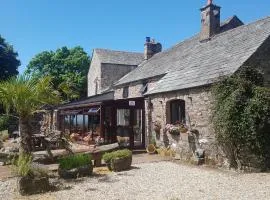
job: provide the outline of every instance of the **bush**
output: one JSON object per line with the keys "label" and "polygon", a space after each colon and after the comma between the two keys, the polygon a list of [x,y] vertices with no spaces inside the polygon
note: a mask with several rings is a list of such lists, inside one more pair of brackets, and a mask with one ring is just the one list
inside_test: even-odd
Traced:
{"label": "bush", "polygon": [[17,175],[22,177],[26,176],[30,174],[32,161],[33,159],[32,160],[32,155],[26,154],[20,154],[18,158],[15,158],[14,156],[14,160],[12,162],[14,166],[14,170]]}
{"label": "bush", "polygon": [[91,155],[83,154],[75,154],[77,155],[72,155],[64,157],[59,159],[59,168],[67,170],[88,165],[91,165],[92,167],[92,159]]}
{"label": "bush", "polygon": [[4,142],[5,141],[9,139],[9,137],[8,130],[3,130],[5,131],[0,131],[0,140]]}
{"label": "bush", "polygon": [[6,116],[0,116],[0,131],[6,130],[10,127],[9,126],[10,117]]}
{"label": "bush", "polygon": [[230,160],[231,167],[240,168],[243,166],[251,166],[258,168],[270,168],[270,150],[269,146],[270,142],[270,89],[263,86],[263,75],[257,70],[250,67],[245,67],[235,74],[222,80],[213,87],[212,93],[214,98],[213,121],[217,140]]}
{"label": "bush", "polygon": [[127,158],[132,156],[132,152],[131,151],[127,149],[122,149],[124,150],[118,150],[113,152],[107,153],[104,154],[103,157],[104,162],[108,164],[109,163],[114,159],[117,158]]}
{"label": "bush", "polygon": [[30,177],[47,177],[48,175],[47,171],[46,170],[32,164],[33,159],[32,155],[28,154],[20,154],[19,157],[14,156],[12,163],[14,167],[14,171],[18,176],[23,177],[29,176]]}

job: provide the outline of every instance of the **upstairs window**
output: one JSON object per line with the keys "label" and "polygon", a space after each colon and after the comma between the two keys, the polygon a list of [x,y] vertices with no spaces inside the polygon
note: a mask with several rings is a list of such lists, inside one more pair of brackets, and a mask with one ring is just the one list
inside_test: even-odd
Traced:
{"label": "upstairs window", "polygon": [[129,86],[125,86],[123,89],[123,95],[122,93],[123,98],[128,98],[129,94]]}
{"label": "upstairs window", "polygon": [[141,95],[142,94],[145,94],[148,90],[148,82],[143,82],[142,87],[140,90]]}

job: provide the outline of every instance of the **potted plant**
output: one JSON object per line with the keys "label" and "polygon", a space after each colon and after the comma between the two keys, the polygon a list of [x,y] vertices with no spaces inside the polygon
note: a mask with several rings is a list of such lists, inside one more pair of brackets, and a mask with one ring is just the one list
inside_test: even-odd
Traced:
{"label": "potted plant", "polygon": [[187,133],[188,129],[186,125],[182,123],[179,125],[179,129],[181,133]]}
{"label": "potted plant", "polygon": [[80,177],[88,176],[92,175],[93,170],[92,159],[91,155],[85,154],[74,154],[76,155],[71,155],[63,157],[59,159],[59,166],[58,173],[60,177],[66,179],[70,179]]}
{"label": "potted plant", "polygon": [[170,133],[172,135],[180,135],[180,132],[179,127],[171,124],[167,124],[166,127],[166,131]]}
{"label": "potted plant", "polygon": [[113,151],[115,152],[106,153],[103,155],[103,159],[104,161],[107,165],[110,170],[115,171],[121,171],[129,169],[131,165],[132,161],[132,153],[131,151],[127,149],[122,149],[124,150]]}
{"label": "potted plant", "polygon": [[49,191],[51,188],[49,182],[49,177],[47,171],[37,166],[34,166],[32,162],[32,155],[26,154],[20,154],[18,158],[14,157],[13,164],[15,173],[19,176],[18,183],[18,189],[20,194],[23,195],[27,195],[36,194]]}
{"label": "potted plant", "polygon": [[156,153],[156,141],[154,137],[152,137],[149,144],[146,149],[147,153],[152,154]]}

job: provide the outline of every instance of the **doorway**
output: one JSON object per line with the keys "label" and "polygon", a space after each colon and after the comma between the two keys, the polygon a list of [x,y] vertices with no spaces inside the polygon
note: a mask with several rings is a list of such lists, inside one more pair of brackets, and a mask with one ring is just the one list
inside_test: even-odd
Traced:
{"label": "doorway", "polygon": [[124,108],[126,109],[117,109],[117,118],[116,116],[117,122],[117,137],[118,141],[120,140],[123,145],[123,146],[128,147],[133,149],[144,148],[145,144],[144,131],[144,116],[143,109],[128,108],[130,109]]}

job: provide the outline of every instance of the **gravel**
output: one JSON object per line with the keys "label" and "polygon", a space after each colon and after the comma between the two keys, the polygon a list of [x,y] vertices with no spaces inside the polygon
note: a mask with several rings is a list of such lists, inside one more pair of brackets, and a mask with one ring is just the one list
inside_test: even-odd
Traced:
{"label": "gravel", "polygon": [[[111,173],[107,175],[101,175],[88,178],[80,179],[75,182],[64,182],[65,189],[56,192],[48,193],[44,195],[37,195],[26,198],[29,199],[53,199],[80,200],[84,199],[111,200],[134,200],[149,200],[156,199],[161,200],[165,199],[174,200],[205,199],[210,200],[215,199],[238,199],[236,200],[252,199],[261,200],[270,198],[270,174],[266,173],[260,173],[246,174],[216,170],[203,167],[198,167],[186,165],[181,165],[170,162],[159,162],[157,163],[147,163],[134,165],[132,170],[118,173]],[[21,199],[16,191],[16,179],[10,179],[0,183],[0,199]]]}

